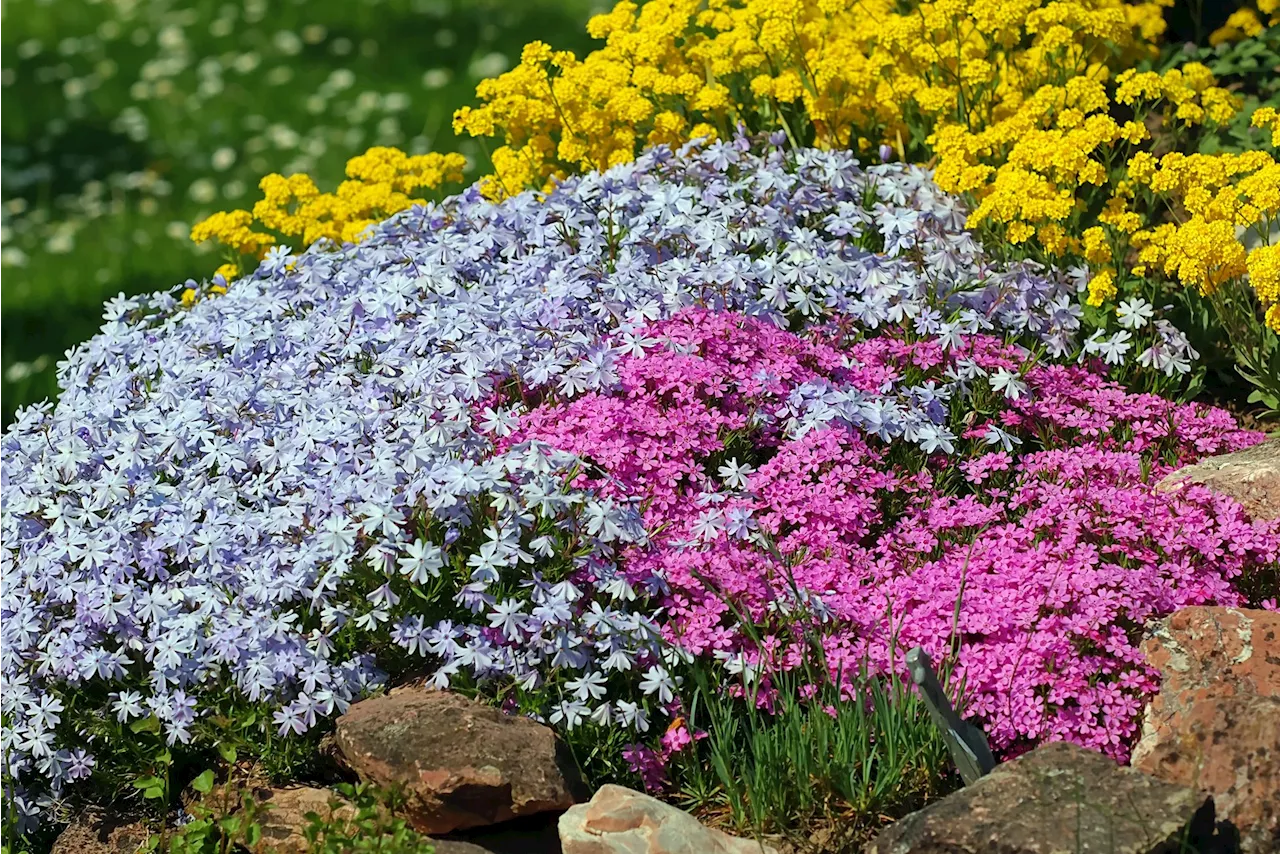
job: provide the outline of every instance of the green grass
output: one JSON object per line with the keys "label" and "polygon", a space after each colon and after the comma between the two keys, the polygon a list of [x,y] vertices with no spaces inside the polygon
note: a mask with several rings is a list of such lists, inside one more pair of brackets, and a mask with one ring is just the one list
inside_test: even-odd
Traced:
{"label": "green grass", "polygon": [[17,407],[57,394],[53,368],[69,348],[98,331],[103,301],[115,296],[168,288],[211,273],[220,261],[215,251],[190,245],[189,226],[212,211],[249,206],[258,198],[256,181],[268,172],[308,171],[325,190],[337,186],[347,159],[374,144],[395,145],[411,153],[457,150],[469,156],[471,178],[487,166],[483,150],[470,140],[455,140],[450,126],[453,109],[473,102],[475,83],[516,63],[523,43],[538,38],[580,52],[590,47],[584,21],[609,5],[603,0],[241,0],[237,2],[182,3],[177,0],[8,0],[0,33],[0,136],[3,300],[0,342],[0,400],[6,425]]}

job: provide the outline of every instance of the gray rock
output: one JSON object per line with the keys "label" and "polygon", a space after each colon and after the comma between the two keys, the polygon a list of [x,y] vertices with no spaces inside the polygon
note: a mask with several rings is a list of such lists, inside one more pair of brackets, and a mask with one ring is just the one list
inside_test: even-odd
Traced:
{"label": "gray rock", "polygon": [[1157,486],[1157,492],[1165,493],[1177,491],[1192,483],[1200,484],[1237,500],[1252,518],[1262,520],[1280,519],[1280,436],[1237,452],[1210,457],[1171,473],[1162,479]]}
{"label": "gray rock", "polygon": [[647,795],[618,785],[605,785],[599,789],[589,803],[572,807],[559,818],[559,833],[563,854],[774,854],[773,848],[754,841],[737,838],[704,826],[691,815]]}
{"label": "gray rock", "polygon": [[1163,782],[1094,752],[1069,744],[1055,742],[1002,765],[975,783],[888,827],[865,849],[870,854],[1162,854],[1204,850],[1215,834],[1213,798],[1186,787]]}

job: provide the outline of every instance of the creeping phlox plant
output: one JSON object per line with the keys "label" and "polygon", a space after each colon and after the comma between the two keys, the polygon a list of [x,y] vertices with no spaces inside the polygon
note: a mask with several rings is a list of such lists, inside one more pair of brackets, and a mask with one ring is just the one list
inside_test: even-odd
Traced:
{"label": "creeping phlox plant", "polygon": [[[60,402],[23,409],[3,438],[2,590],[4,792],[8,807],[33,822],[82,778],[119,781],[140,760],[124,726],[157,733],[176,756],[209,749],[231,721],[247,721],[288,742],[425,658],[438,685],[475,680],[504,687],[515,706],[562,726],[619,726],[640,741],[679,698],[679,667],[693,654],[721,655],[730,672],[768,674],[707,590],[742,590],[751,621],[808,609],[830,617],[834,658],[893,668],[886,632],[920,640],[940,654],[951,639],[1001,745],[1062,733],[1074,719],[1084,740],[1120,751],[1147,680],[1131,644],[1139,621],[1186,601],[1241,601],[1227,580],[1275,560],[1275,532],[1243,522],[1238,506],[1200,491],[1154,500],[1145,479],[1176,461],[1253,442],[1220,412],[1127,396],[1083,368],[1050,368],[1049,361],[1142,359],[1173,374],[1190,358],[1185,341],[1134,301],[1123,338],[1078,343],[1080,276],[991,262],[962,228],[965,213],[917,167],[883,164],[864,169],[846,152],[780,149],[777,137],[754,150],[747,139],[648,151],[634,163],[493,203],[474,188],[441,204],[414,205],[339,251],[270,249],[257,269],[215,300],[164,293],[109,302],[102,331],[59,366]],[[804,588],[789,598],[776,579],[781,559]],[[1065,439],[1085,449],[1018,456]],[[568,436],[555,421],[595,427]],[[960,625],[945,625],[959,600]]]}

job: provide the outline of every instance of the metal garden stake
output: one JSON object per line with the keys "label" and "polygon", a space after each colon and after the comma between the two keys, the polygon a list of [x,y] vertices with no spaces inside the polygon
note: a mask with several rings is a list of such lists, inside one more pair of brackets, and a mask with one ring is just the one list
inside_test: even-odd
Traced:
{"label": "metal garden stake", "polygon": [[926,704],[931,718],[941,731],[949,751],[966,785],[971,785],[994,768],[996,763],[981,729],[963,720],[957,715],[942,688],[934,672],[930,658],[921,647],[915,647],[906,654],[906,660],[913,680]]}

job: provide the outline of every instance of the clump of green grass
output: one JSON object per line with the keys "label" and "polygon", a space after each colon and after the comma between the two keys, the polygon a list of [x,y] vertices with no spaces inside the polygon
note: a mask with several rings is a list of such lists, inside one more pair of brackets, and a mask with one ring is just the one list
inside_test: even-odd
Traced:
{"label": "clump of green grass", "polygon": [[854,850],[890,817],[898,817],[959,786],[959,780],[949,770],[945,746],[912,688],[897,678],[855,680],[861,687],[854,699],[842,699],[834,680],[826,679],[812,696],[804,696],[811,675],[788,672],[772,680],[778,696],[771,711],[760,707],[751,689],[741,698],[730,697],[701,669],[695,669],[697,705],[690,711],[690,727],[707,731],[696,756],[682,764],[684,802],[706,816],[716,817],[740,834],[781,836],[804,848],[818,830],[824,851]]}
{"label": "clump of green grass", "polygon": [[[856,849],[888,821],[920,808],[925,802],[959,788],[961,782],[950,762],[943,737],[930,718],[925,703],[908,680],[896,674],[844,673],[830,664],[822,641],[834,628],[822,617],[801,606],[788,617],[786,630],[803,640],[807,653],[796,667],[767,659],[731,678],[701,658],[687,657],[686,685],[691,689],[687,720],[690,733],[706,733],[675,759],[674,773],[684,805],[745,835],[783,837],[798,850],[833,854]],[[762,631],[721,591],[752,649],[769,650]],[[788,572],[786,582],[797,602],[802,600],[795,581]],[[939,675],[945,682],[949,668]]]}

